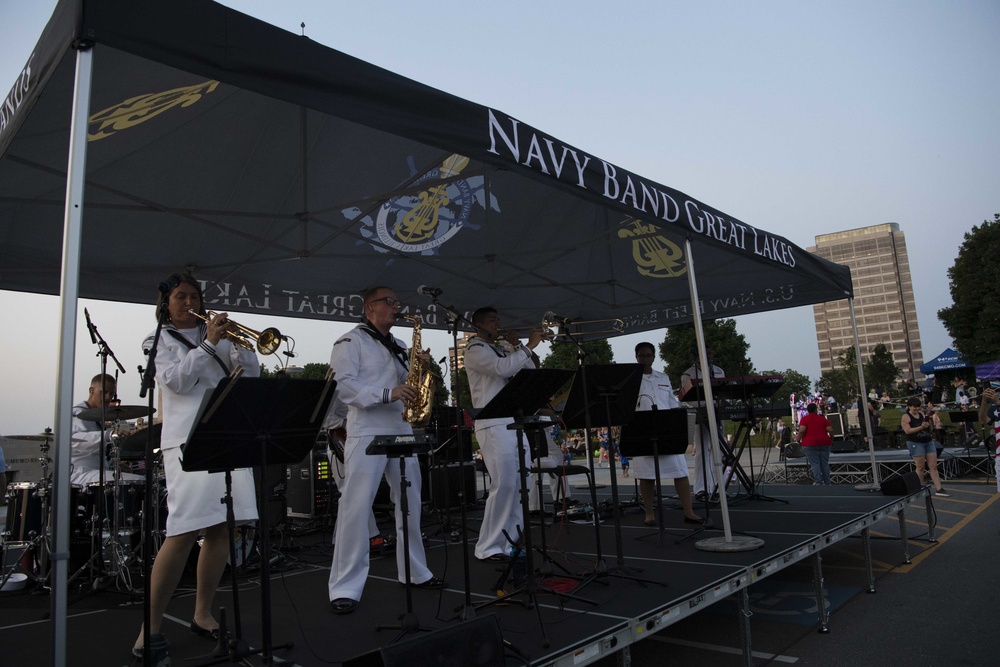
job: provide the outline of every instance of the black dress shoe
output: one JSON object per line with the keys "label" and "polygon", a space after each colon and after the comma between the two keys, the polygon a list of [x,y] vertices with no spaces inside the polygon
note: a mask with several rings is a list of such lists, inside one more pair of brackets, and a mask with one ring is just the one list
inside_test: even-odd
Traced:
{"label": "black dress shoe", "polygon": [[484,558],[478,558],[476,559],[482,562],[505,562],[509,560],[509,556],[503,553],[496,553]]}
{"label": "black dress shoe", "polygon": [[192,619],[190,622],[190,631],[198,636],[217,641],[219,638],[219,628],[207,629],[200,626]]}
{"label": "black dress shoe", "polygon": [[446,581],[433,576],[429,579],[421,583],[411,583],[412,588],[425,589],[440,589],[446,587]]}
{"label": "black dress shoe", "polygon": [[358,602],[352,599],[346,598],[338,598],[330,602],[330,606],[333,613],[338,614],[350,614],[356,609]]}
{"label": "black dress shoe", "polygon": [[704,525],[704,519],[700,517],[697,519],[692,519],[687,516],[683,517],[683,522],[689,524]]}

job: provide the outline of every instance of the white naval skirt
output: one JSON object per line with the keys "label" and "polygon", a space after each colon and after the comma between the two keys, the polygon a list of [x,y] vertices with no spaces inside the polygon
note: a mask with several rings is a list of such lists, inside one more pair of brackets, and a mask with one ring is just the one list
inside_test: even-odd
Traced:
{"label": "white naval skirt", "polygon": [[[226,491],[225,474],[200,471],[186,472],[181,468],[181,448],[175,447],[163,451],[168,510],[166,526],[167,536],[174,536],[210,527],[226,522],[226,505],[222,502]],[[251,469],[245,468],[232,471],[232,487],[234,514],[237,524],[256,520],[258,516],[253,475]]]}

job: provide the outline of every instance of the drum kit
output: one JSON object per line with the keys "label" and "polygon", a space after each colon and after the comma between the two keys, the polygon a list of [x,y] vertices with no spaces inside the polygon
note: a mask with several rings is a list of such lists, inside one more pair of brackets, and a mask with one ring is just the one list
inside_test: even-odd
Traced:
{"label": "drum kit", "polygon": [[[151,435],[157,448],[159,442],[160,423],[125,433],[120,426],[127,420],[145,418],[150,412],[143,406],[105,406],[104,416],[112,434],[107,457],[112,467],[105,482],[69,485],[70,582],[87,573],[93,590],[108,581],[119,581],[119,588],[132,592],[130,567],[143,564],[145,480],[121,479],[122,468],[141,469],[144,465],[147,438]],[[37,443],[41,475],[37,481],[20,481],[8,485],[6,521],[0,539],[3,567],[0,571],[0,587],[13,577],[31,579],[39,586],[49,586],[50,562],[54,538],[52,531],[52,482],[49,452],[55,437],[49,428],[41,435],[7,436],[7,442]],[[154,474],[153,531],[153,556],[159,548],[165,529],[166,507],[162,470]],[[78,416],[87,421],[102,420],[101,408],[82,411]]]}

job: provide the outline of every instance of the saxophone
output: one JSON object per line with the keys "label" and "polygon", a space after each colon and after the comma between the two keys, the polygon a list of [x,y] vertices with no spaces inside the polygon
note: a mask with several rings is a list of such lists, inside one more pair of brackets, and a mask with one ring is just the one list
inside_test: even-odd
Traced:
{"label": "saxophone", "polygon": [[433,373],[423,365],[420,356],[422,351],[421,332],[421,319],[416,317],[405,316],[401,318],[413,323],[413,333],[410,350],[409,361],[409,371],[406,380],[406,384],[418,391],[418,399],[407,403],[403,413],[403,420],[415,426],[424,426],[430,421],[433,400],[436,389],[436,379]]}

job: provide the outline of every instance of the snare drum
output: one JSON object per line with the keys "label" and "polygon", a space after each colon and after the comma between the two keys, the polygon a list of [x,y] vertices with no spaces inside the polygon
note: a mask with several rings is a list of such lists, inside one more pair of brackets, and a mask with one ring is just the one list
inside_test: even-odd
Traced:
{"label": "snare drum", "polygon": [[[36,482],[18,482],[8,486],[7,495],[8,504],[5,527],[5,532],[8,542],[14,543],[30,541],[42,531],[43,522],[41,485]],[[76,535],[80,529],[79,512],[82,490],[82,486],[73,484],[70,488],[70,515],[71,535]],[[50,491],[45,489],[45,494]]]}

